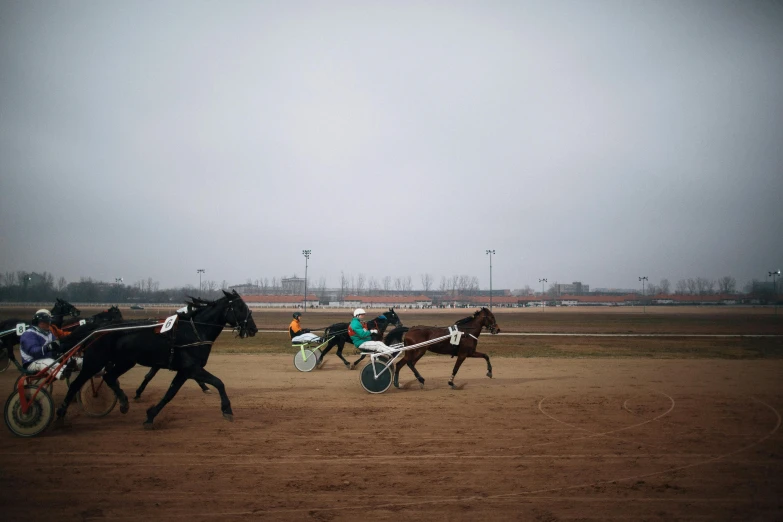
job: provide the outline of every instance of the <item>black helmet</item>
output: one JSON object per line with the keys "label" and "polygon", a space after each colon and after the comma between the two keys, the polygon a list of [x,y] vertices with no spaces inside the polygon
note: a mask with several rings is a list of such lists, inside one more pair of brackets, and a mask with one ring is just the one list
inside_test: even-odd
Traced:
{"label": "black helmet", "polygon": [[302,314],[301,312],[294,312],[293,314],[293,318],[295,319],[299,318]]}
{"label": "black helmet", "polygon": [[52,318],[51,313],[45,309],[41,309],[36,312],[31,322],[32,325],[37,326],[40,322],[44,322],[51,325]]}

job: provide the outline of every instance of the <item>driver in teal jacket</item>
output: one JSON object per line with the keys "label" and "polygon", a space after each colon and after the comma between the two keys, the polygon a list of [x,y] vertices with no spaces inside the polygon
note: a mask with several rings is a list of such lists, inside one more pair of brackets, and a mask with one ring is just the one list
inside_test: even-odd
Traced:
{"label": "driver in teal jacket", "polygon": [[372,340],[372,334],[376,334],[379,332],[375,329],[367,330],[364,325],[363,320],[366,311],[358,307],[354,312],[354,316],[348,328],[349,334],[355,347],[363,351],[372,351],[381,352],[389,350],[389,347],[382,342]]}

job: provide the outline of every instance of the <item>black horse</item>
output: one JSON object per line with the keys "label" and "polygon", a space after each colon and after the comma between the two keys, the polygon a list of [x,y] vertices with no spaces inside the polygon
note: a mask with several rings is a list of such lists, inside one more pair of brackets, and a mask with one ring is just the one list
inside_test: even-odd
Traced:
{"label": "black horse", "polygon": [[[187,296],[191,300],[187,304],[187,311],[179,315],[180,319],[189,319],[195,310],[201,307],[206,306],[209,302],[199,298]],[[144,377],[142,382],[135,392],[134,400],[140,400],[141,396],[149,383],[157,374],[162,367],[152,367]],[[196,381],[203,393],[209,393],[209,389],[203,381],[197,380]]]}
{"label": "black horse", "polygon": [[120,411],[125,414],[129,409],[128,398],[120,387],[117,378],[139,363],[151,367],[165,367],[176,371],[176,375],[161,401],[147,410],[147,418],[144,423],[145,427],[151,428],[155,417],[176,394],[187,379],[192,378],[206,382],[218,390],[221,400],[221,410],[226,420],[233,420],[233,412],[222,381],[204,369],[211,351],[212,345],[227,324],[238,329],[240,337],[253,336],[257,331],[250,310],[236,291],[229,293],[224,291],[224,297],[195,308],[189,319],[178,320],[177,327],[161,335],[159,326],[150,327],[151,322],[122,322],[97,332],[94,339],[86,339],[82,370],[70,386],[62,405],[56,410],[58,421],[64,419],[69,403],[85,382],[105,368],[104,381],[115,393],[120,403]]}
{"label": "black horse", "polygon": [[[66,301],[56,297],[55,303],[50,312],[55,326],[61,327],[65,317],[78,317],[81,311]],[[19,337],[14,331],[0,338],[0,351],[4,350],[11,361],[16,361],[14,354],[14,347],[19,344]],[[10,318],[0,322],[0,332],[9,330],[15,328],[17,324],[23,323],[25,324],[29,323],[29,319]]]}
{"label": "black horse", "polygon": [[[349,323],[342,323],[334,324],[326,328],[324,334],[324,339],[333,336],[322,353],[319,364],[322,362],[325,356],[334,346],[338,347],[336,354],[343,362],[346,367],[353,370],[359,362],[367,356],[363,353],[360,358],[352,364],[343,357],[342,352],[346,343],[354,344],[348,332]],[[397,327],[402,327],[402,323],[393,308],[389,308],[389,310],[381,315],[367,322],[367,329],[377,329],[379,334],[373,334],[373,340],[379,340],[383,339],[383,334],[387,326],[391,324]]]}

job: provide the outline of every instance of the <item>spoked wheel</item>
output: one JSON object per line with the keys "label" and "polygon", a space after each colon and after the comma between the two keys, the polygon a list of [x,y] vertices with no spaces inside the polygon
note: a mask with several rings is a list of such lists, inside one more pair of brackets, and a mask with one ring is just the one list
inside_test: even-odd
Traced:
{"label": "spoked wheel", "polygon": [[117,403],[118,400],[114,392],[104,381],[102,377],[93,377],[82,386],[77,396],[79,404],[88,416],[93,417],[102,417],[110,413]]}
{"label": "spoked wheel", "polygon": [[308,349],[300,350],[294,355],[294,364],[297,369],[302,372],[310,372],[316,367],[318,360],[318,353]]}
{"label": "spoked wheel", "polygon": [[6,349],[0,349],[0,373],[4,372],[9,366],[10,364],[10,358]]}
{"label": "spoked wheel", "polygon": [[[361,385],[367,392],[375,394],[383,393],[390,388],[392,380],[392,367],[386,368],[389,358],[382,357],[366,365],[362,370],[360,376]],[[379,374],[377,378],[374,374]]]}
{"label": "spoked wheel", "polygon": [[4,410],[4,417],[7,427],[16,435],[22,437],[33,437],[45,431],[54,418],[54,405],[50,394],[43,388],[39,389],[31,384],[24,387],[25,398],[29,401],[35,394],[35,397],[29,405],[27,412],[23,412],[21,398],[16,388],[6,402]]}

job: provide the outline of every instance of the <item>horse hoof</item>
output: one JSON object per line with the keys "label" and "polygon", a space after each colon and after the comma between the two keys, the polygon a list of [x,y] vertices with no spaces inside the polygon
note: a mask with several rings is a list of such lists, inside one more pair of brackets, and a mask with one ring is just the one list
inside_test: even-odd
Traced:
{"label": "horse hoof", "polygon": [[488,371],[486,375],[487,375],[488,378],[492,378],[493,376],[491,371]]}
{"label": "horse hoof", "polygon": [[148,421],[150,420],[143,422],[143,426],[145,430],[153,430],[154,428],[153,421]]}
{"label": "horse hoof", "polygon": [[349,370],[353,370],[355,369],[355,365],[353,364],[351,364],[348,366]]}
{"label": "horse hoof", "polygon": [[129,405],[127,402],[123,404],[122,403],[120,407],[120,411],[123,415],[124,414],[128,413],[129,409]]}
{"label": "horse hoof", "polygon": [[201,391],[205,394],[209,394],[212,392],[208,389],[204,389]]}
{"label": "horse hoof", "polygon": [[140,395],[136,395],[133,399],[133,400],[138,402],[139,401],[141,400],[141,396]]}
{"label": "horse hoof", "polygon": [[223,417],[230,422],[233,422],[233,414],[227,413],[223,413]]}
{"label": "horse hoof", "polygon": [[452,390],[456,389],[454,384],[453,382],[449,382],[448,384],[449,386]]}

